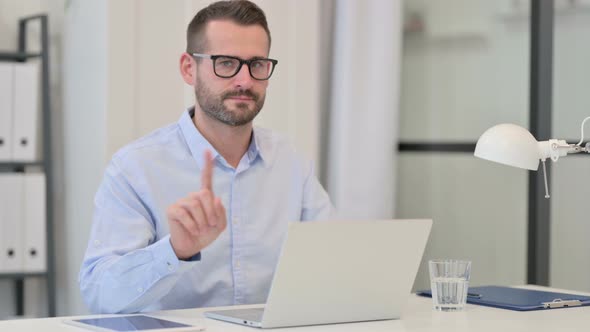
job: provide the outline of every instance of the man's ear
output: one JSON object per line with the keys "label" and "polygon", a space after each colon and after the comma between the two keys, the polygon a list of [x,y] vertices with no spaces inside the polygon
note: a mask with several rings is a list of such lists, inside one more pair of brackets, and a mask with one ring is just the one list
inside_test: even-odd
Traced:
{"label": "man's ear", "polygon": [[180,70],[181,75],[184,81],[189,85],[194,86],[196,79],[195,80],[196,70],[196,63],[191,55],[185,52],[181,55],[179,64]]}

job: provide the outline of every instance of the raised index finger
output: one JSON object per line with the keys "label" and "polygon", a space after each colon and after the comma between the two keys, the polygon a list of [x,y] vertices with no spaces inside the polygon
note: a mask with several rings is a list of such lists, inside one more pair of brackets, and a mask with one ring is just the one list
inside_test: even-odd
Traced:
{"label": "raised index finger", "polygon": [[212,184],[213,164],[213,160],[211,151],[207,150],[206,150],[204,154],[204,166],[201,175],[201,189],[207,189],[211,191],[212,191]]}

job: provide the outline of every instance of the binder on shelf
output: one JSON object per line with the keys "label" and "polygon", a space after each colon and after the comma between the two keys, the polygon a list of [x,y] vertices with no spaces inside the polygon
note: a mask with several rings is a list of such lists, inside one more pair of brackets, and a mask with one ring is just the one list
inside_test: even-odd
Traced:
{"label": "binder on shelf", "polygon": [[4,63],[0,62],[0,162],[4,162],[11,161],[12,157],[12,144],[13,104],[13,65],[10,63]]}
{"label": "binder on shelf", "polygon": [[[482,286],[480,287],[470,287],[468,291],[467,303],[487,306],[504,309],[519,311],[527,311],[549,309],[563,308],[585,306],[590,305],[590,296],[585,296],[573,294],[518,288],[499,286]],[[430,290],[416,292],[418,295],[427,296],[432,296]]]}
{"label": "binder on shelf", "polygon": [[45,215],[46,211],[45,190],[46,182],[44,173],[25,173],[23,182],[24,186],[23,222],[24,230],[23,261],[23,272],[45,272],[47,268],[46,261],[47,254],[46,251],[46,219]]}
{"label": "binder on shelf", "polygon": [[13,118],[13,129],[12,150],[13,160],[19,162],[34,162],[40,160],[39,149],[39,141],[40,135],[38,135],[39,122],[39,69],[37,63],[14,63],[14,85]]}
{"label": "binder on shelf", "polygon": [[23,264],[23,230],[22,224],[23,217],[22,213],[23,185],[23,175],[16,173],[5,173],[0,175],[0,237],[2,237],[0,251],[0,273],[17,273],[22,272]]}

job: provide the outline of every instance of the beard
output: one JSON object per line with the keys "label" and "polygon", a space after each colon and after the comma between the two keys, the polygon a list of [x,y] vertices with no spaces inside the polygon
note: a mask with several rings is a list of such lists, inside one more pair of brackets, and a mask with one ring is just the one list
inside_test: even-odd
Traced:
{"label": "beard", "polygon": [[[225,124],[232,126],[241,126],[251,122],[258,114],[264,105],[265,95],[261,96],[249,90],[237,90],[224,92],[220,95],[215,95],[199,77],[197,77],[195,92],[197,102],[204,113],[213,118]],[[255,102],[252,108],[250,104],[245,102],[236,102],[234,110],[229,109],[224,105],[224,101],[229,98],[237,96],[246,96],[250,98]]]}

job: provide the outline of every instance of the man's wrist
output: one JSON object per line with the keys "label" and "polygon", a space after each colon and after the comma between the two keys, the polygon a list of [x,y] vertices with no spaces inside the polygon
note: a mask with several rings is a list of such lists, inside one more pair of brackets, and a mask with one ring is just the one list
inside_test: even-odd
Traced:
{"label": "man's wrist", "polygon": [[178,260],[185,261],[199,261],[201,257],[200,250],[196,253],[184,253],[176,249],[173,243],[172,238],[172,237],[169,239],[170,245],[174,253],[178,259]]}
{"label": "man's wrist", "polygon": [[201,252],[199,252],[194,255],[190,257],[185,259],[181,258],[179,258],[179,260],[187,262],[191,262],[200,261],[201,259]]}

